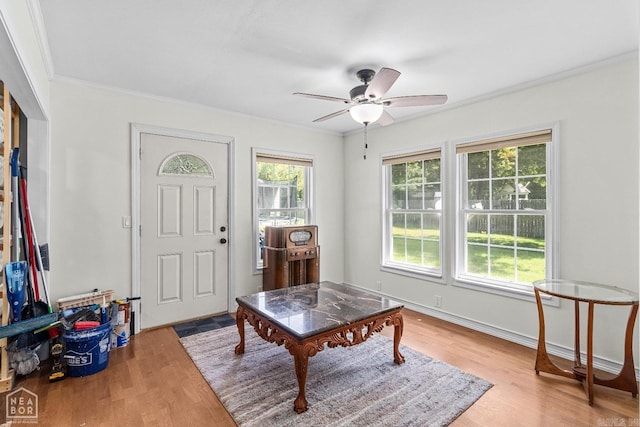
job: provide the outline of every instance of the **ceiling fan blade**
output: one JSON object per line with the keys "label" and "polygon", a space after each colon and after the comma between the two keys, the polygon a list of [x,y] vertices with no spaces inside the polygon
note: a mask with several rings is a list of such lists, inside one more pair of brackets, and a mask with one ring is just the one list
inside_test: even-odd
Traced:
{"label": "ceiling fan blade", "polygon": [[375,74],[375,75],[369,84],[365,93],[365,97],[368,99],[376,99],[382,97],[390,88],[401,74],[399,71],[389,68],[381,68],[379,72]]}
{"label": "ceiling fan blade", "polygon": [[311,98],[323,100],[334,101],[346,103],[351,103],[351,101],[347,99],[329,96],[312,94],[297,92],[296,92],[292,94],[294,95],[301,96]]}
{"label": "ceiling fan blade", "polygon": [[338,116],[344,114],[348,112],[348,109],[344,109],[346,110],[341,110],[330,114],[319,118],[312,121],[315,123],[316,122],[321,122]]}
{"label": "ceiling fan blade", "polygon": [[405,96],[390,98],[383,100],[383,105],[391,107],[425,106],[432,105],[437,105],[444,104],[448,99],[447,95],[417,95],[413,96]]}
{"label": "ceiling fan blade", "polygon": [[381,117],[375,122],[382,126],[386,126],[391,124],[394,122],[394,118],[385,110],[382,114]]}

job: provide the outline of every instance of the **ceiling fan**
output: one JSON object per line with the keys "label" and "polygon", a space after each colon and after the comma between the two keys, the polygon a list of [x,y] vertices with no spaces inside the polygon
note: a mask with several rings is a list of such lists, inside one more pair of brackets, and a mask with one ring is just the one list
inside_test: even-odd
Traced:
{"label": "ceiling fan", "polygon": [[401,74],[398,70],[382,67],[378,73],[371,69],[361,69],[355,74],[363,84],[355,87],[350,91],[350,99],[321,95],[297,92],[294,95],[349,104],[350,107],[313,120],[313,122],[321,122],[339,116],[348,112],[354,120],[366,126],[372,123],[376,122],[383,126],[393,123],[394,119],[383,107],[401,107],[439,105],[445,103],[448,99],[447,95],[419,95],[395,97],[383,99],[384,94],[389,90]]}

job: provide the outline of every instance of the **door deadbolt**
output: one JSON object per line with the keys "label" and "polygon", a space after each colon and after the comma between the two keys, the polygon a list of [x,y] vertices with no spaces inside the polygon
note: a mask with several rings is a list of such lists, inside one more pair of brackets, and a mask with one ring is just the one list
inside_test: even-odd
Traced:
{"label": "door deadbolt", "polygon": [[226,227],[225,226],[221,226],[220,229],[221,232],[225,232],[226,231]]}

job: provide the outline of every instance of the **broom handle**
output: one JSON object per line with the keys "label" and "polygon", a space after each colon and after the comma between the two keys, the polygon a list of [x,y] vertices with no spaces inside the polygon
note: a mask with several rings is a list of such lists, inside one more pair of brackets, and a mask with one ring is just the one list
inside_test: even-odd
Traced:
{"label": "broom handle", "polygon": [[22,193],[24,215],[26,234],[29,252],[29,256],[33,277],[33,281],[35,297],[36,301],[40,300],[39,293],[39,289],[37,277],[37,271],[35,263],[35,256],[32,237],[31,226],[28,213],[29,209],[28,204],[28,200],[26,190],[26,181],[24,178],[20,178],[20,182]]}
{"label": "broom handle", "polygon": [[50,313],[52,311],[49,296],[49,290],[44,271],[41,254],[38,241],[36,234],[35,227],[33,227],[33,220],[32,215],[30,209],[27,209],[27,213],[29,217],[30,224],[32,225],[32,231],[33,239],[35,246],[35,257],[37,262],[37,266],[40,271],[41,275],[42,282],[45,295],[45,299]]}

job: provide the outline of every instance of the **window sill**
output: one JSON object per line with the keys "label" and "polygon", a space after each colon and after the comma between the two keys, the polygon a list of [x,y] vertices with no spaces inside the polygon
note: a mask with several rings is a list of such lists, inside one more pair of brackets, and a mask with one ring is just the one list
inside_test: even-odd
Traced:
{"label": "window sill", "polygon": [[[452,285],[464,288],[508,297],[527,301],[535,303],[535,294],[533,288],[529,289],[524,289],[524,285],[518,285],[523,287],[521,288],[512,287],[506,284],[502,284],[495,282],[487,282],[468,277],[456,277]],[[558,298],[547,295],[541,295],[541,299],[544,305],[559,307],[560,303]]]}
{"label": "window sill", "polygon": [[423,280],[441,284],[446,284],[441,272],[429,271],[425,270],[416,268],[412,268],[406,265],[402,264],[382,264],[380,270],[386,272],[391,273]]}

